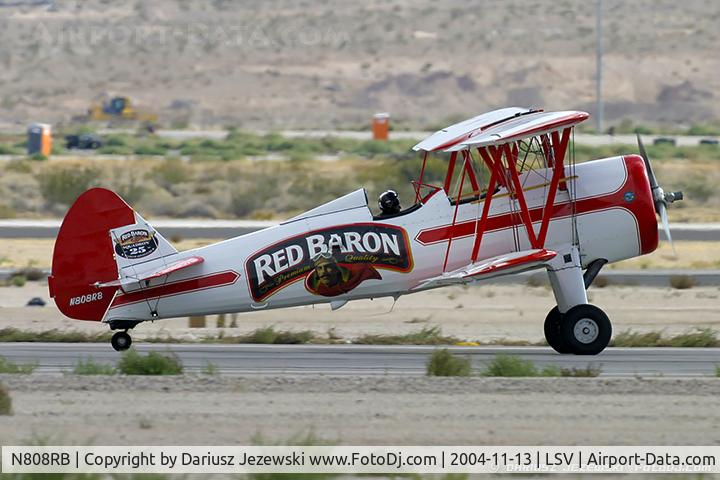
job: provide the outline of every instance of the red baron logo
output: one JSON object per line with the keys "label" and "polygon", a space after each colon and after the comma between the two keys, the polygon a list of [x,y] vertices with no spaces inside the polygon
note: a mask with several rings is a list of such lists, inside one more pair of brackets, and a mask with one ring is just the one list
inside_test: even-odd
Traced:
{"label": "red baron logo", "polygon": [[406,231],[396,226],[368,223],[325,228],[279,242],[252,255],[245,263],[251,295],[255,301],[262,301],[287,285],[304,278],[306,289],[313,294],[332,297],[349,292],[366,280],[383,278],[376,269],[385,269],[408,273],[414,267]]}
{"label": "red baron logo", "polygon": [[101,300],[103,297],[103,292],[97,292],[95,293],[89,294],[73,297],[70,299],[69,304],[70,306],[74,306],[92,302]]}
{"label": "red baron logo", "polygon": [[119,256],[130,259],[135,259],[144,257],[149,255],[157,249],[158,243],[154,233],[144,229],[133,229],[122,234],[116,240],[115,251]]}

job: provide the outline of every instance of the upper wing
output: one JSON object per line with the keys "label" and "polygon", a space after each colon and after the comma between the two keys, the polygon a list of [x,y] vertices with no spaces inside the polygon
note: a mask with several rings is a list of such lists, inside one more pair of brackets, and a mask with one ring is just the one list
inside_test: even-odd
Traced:
{"label": "upper wing", "polygon": [[466,283],[472,281],[516,273],[544,266],[547,261],[555,257],[558,253],[545,249],[534,249],[502,255],[485,260],[481,263],[471,264],[451,272],[447,272],[439,276],[426,279],[413,289],[422,289],[449,285]]}
{"label": "upper wing", "polygon": [[515,107],[510,107],[489,112],[452,125],[436,132],[413,147],[413,150],[434,151],[448,148],[471,137],[478,132],[486,128],[499,122],[503,122],[516,117],[518,115],[525,115],[532,111],[528,109]]}
{"label": "upper wing", "polygon": [[480,147],[503,144],[534,136],[541,135],[573,126],[584,121],[589,117],[588,113],[580,111],[561,111],[557,112],[536,112],[518,116],[485,129],[472,136],[446,148],[445,151],[458,151],[473,147]]}

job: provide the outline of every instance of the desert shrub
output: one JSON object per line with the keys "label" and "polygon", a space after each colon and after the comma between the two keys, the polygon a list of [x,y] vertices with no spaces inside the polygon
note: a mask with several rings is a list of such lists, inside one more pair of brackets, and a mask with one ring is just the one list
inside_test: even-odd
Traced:
{"label": "desert shrub", "polygon": [[165,160],[153,170],[153,177],[158,185],[167,188],[173,185],[189,181],[191,177],[191,173],[187,166],[179,159],[175,158],[171,158]]}
{"label": "desert shrub", "polygon": [[4,144],[0,144],[0,155],[18,155],[23,153],[23,149],[21,148],[17,148],[16,146],[2,143]]}
{"label": "desert shrub", "polygon": [[16,218],[17,214],[16,210],[12,207],[7,205],[1,204],[0,205],[0,218]]}
{"label": "desert shrub", "polygon": [[642,333],[626,330],[615,335],[610,344],[611,346],[620,347],[643,347],[658,346],[662,340],[662,333],[657,331]]}
{"label": "desert shrub", "polygon": [[482,373],[483,376],[500,377],[514,377],[561,376],[561,371],[557,366],[548,365],[539,370],[531,361],[526,360],[514,355],[502,354],[498,354]]}
{"label": "desert shrub", "polygon": [[665,342],[669,347],[716,347],[720,346],[720,342],[715,331],[710,328],[701,328],[691,331],[676,335],[667,339]]}
{"label": "desert shrub", "polygon": [[688,275],[670,275],[669,282],[671,287],[677,289],[688,289],[693,288],[696,284],[696,280],[692,277]]}
{"label": "desert shrub", "polygon": [[694,174],[695,175],[684,176],[677,180],[680,190],[682,190],[687,198],[699,202],[705,202],[716,193],[716,182],[710,177],[706,175]]}
{"label": "desert shrub", "polygon": [[31,374],[37,367],[37,363],[27,364],[17,364],[8,360],[4,357],[0,357],[0,373],[13,374]]}
{"label": "desert shrub", "polygon": [[12,415],[12,400],[10,394],[8,390],[4,385],[0,383],[0,415]]}
{"label": "desert shrub", "polygon": [[470,376],[471,372],[471,364],[469,359],[460,357],[454,355],[446,348],[435,350],[430,357],[426,365],[426,372],[428,376]]}
{"label": "desert shrub", "polygon": [[[278,197],[278,187],[279,183],[277,177],[268,173],[263,172],[254,176],[256,181],[252,183],[244,183],[233,190],[231,197],[230,208],[232,213],[238,217],[246,217],[256,210],[263,208],[268,208],[272,200]],[[296,201],[300,201],[299,197]]]}
{"label": "desert shrub", "polygon": [[155,156],[162,156],[167,153],[167,149],[161,146],[147,143],[143,143],[134,148],[134,152],[136,155]]}
{"label": "desert shrub", "polygon": [[101,332],[92,334],[76,331],[61,331],[56,329],[37,332],[33,331],[27,331],[10,327],[8,328],[0,329],[0,342],[45,342],[90,343],[104,342],[109,341],[111,336],[109,332]]}
{"label": "desert shrub", "polygon": [[704,123],[700,124],[692,124],[688,129],[686,133],[687,135],[710,136],[716,136],[720,135],[720,124],[716,123]]}
{"label": "desert shrub", "polygon": [[175,354],[170,353],[166,354],[162,354],[158,352],[151,352],[146,355],[141,355],[135,350],[128,350],[123,355],[117,367],[121,373],[128,375],[178,375],[183,373],[183,367],[181,361]]}
{"label": "desert shrub", "polygon": [[39,281],[45,279],[45,273],[41,269],[34,267],[25,267],[13,273],[14,276],[20,276],[24,277],[28,281]]}
{"label": "desert shrub", "polygon": [[92,358],[88,358],[85,360],[79,360],[75,365],[72,373],[78,375],[113,375],[118,371],[113,366],[95,362]]}
{"label": "desert shrub", "polygon": [[106,144],[96,151],[98,154],[109,155],[131,155],[135,153],[135,151],[132,147],[123,145],[108,145]]}
{"label": "desert shrub", "polygon": [[710,328],[696,328],[696,329],[673,336],[669,337],[664,336],[662,332],[654,331],[642,333],[634,332],[628,330],[618,333],[611,342],[611,346],[622,347],[720,347],[720,340],[714,330]]}
{"label": "desert shrub", "polygon": [[13,275],[11,279],[11,284],[16,287],[22,287],[26,284],[26,280],[25,276],[21,275]]}
{"label": "desert shrub", "polygon": [[33,169],[33,165],[25,159],[15,159],[10,161],[6,165],[6,171],[10,171],[18,173],[32,173]]}
{"label": "desert shrub", "polygon": [[394,335],[363,335],[354,341],[357,344],[370,344],[387,345],[391,344],[404,345],[449,345],[457,343],[460,339],[450,336],[443,336],[440,326],[427,326],[418,331],[406,334]]}
{"label": "desert shrub", "polygon": [[568,368],[560,368],[560,375],[563,377],[597,377],[602,371],[600,367],[595,365],[589,365],[583,368],[576,367]]}
{"label": "desert shrub", "polygon": [[126,146],[130,144],[131,141],[132,140],[125,135],[113,134],[105,137],[105,145],[110,146]]}
{"label": "desert shrub", "polygon": [[69,205],[83,192],[98,182],[100,174],[100,169],[93,166],[76,164],[72,165],[51,165],[39,174],[38,180],[41,193],[47,202]]}
{"label": "desert shrub", "polygon": [[208,361],[203,368],[201,372],[202,374],[209,375],[218,375],[219,373],[219,369],[216,364],[213,363]]}
{"label": "desert shrub", "polygon": [[307,330],[299,331],[276,331],[273,326],[266,327],[257,329],[245,335],[224,337],[219,340],[225,343],[238,343],[261,344],[302,344],[310,342],[315,338],[315,334],[311,331]]}

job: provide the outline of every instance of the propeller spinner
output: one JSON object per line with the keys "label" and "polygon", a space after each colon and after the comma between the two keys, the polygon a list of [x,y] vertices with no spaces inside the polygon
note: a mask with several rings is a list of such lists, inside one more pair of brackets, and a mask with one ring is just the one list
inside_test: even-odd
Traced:
{"label": "propeller spinner", "polygon": [[682,191],[672,192],[666,192],[659,186],[647,154],[639,134],[637,134],[637,140],[640,153],[644,161],[650,184],[655,208],[662,222],[666,237],[671,245],[674,254],[677,256],[673,243],[670,231],[667,213],[667,205],[676,201],[683,200],[684,197]]}

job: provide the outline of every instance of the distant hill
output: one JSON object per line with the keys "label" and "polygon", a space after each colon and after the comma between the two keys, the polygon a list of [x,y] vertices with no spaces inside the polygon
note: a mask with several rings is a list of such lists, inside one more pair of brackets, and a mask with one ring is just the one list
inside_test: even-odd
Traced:
{"label": "distant hill", "polygon": [[[306,0],[267,0],[252,2],[221,0],[164,0],[125,2],[102,0],[28,2],[0,1],[0,122],[62,121],[83,113],[93,98],[104,92],[128,95],[142,105],[157,111],[165,125],[238,126],[248,128],[342,128],[365,127],[372,112],[391,111],[396,125],[409,128],[431,128],[493,108],[512,104],[553,109],[576,108],[594,112],[595,84],[595,2],[575,0],[491,0],[480,2],[453,0],[388,0],[313,2]],[[720,2],[708,0],[605,0],[606,119],[611,122],[626,118],[648,123],[683,123],[712,121],[720,118],[718,95],[720,84]]]}

